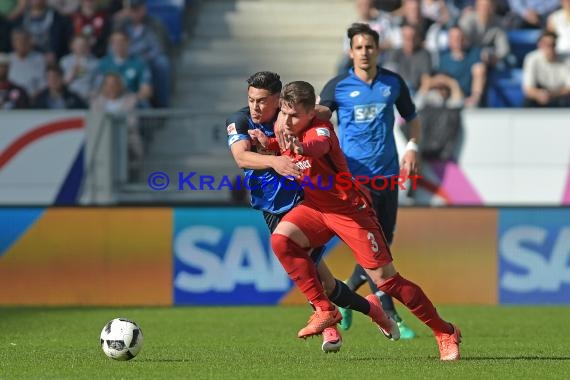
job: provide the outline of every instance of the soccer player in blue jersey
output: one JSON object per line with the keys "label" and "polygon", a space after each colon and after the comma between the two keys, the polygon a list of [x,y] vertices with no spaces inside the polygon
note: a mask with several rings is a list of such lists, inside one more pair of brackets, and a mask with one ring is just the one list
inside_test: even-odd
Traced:
{"label": "soccer player in blue jersey", "polygon": [[[250,137],[249,131],[258,129],[268,136],[274,136],[273,128],[279,112],[279,100],[282,84],[278,74],[270,72],[257,72],[248,79],[248,105],[230,116],[226,121],[229,148],[238,166],[244,170],[248,186],[251,190],[251,205],[254,209],[261,210],[269,230],[273,232],[285,214],[298,204],[303,198],[302,188],[296,186],[283,186],[282,176],[298,177],[302,173],[290,157],[277,155],[273,152],[264,148]],[[324,247],[312,251],[311,256],[317,265],[319,276],[329,299],[338,306],[358,311],[369,316],[376,323],[386,317],[381,308],[351,290],[341,281],[334,278],[321,258],[324,251]],[[323,330],[323,352],[335,352],[341,349],[342,339],[335,326]],[[319,107],[323,118],[328,119],[332,115],[325,107]],[[394,335],[388,338],[398,340],[398,336]]]}
{"label": "soccer player in blue jersey", "polygon": [[[398,74],[377,66],[377,58],[380,54],[378,33],[365,24],[359,23],[352,25],[347,32],[350,43],[350,56],[353,61],[353,67],[346,73],[335,77],[326,84],[320,96],[320,105],[327,106],[332,112],[337,111],[340,143],[353,176],[383,176],[387,178],[400,175],[400,169],[393,131],[395,121],[394,106],[409,124],[411,137],[401,162],[403,175],[415,175],[418,171],[418,142],[420,131],[420,125],[414,104],[411,99],[409,90],[403,79]],[[374,207],[388,243],[392,243],[396,220],[398,201],[398,187],[386,186],[386,190],[376,190],[371,185],[367,185],[373,197]],[[380,296],[383,308],[391,317],[397,321],[400,328],[401,339],[409,339],[415,337],[415,333],[406,325],[396,311],[392,298],[388,295],[380,292],[360,265],[356,265],[354,272],[347,281],[347,285],[355,291],[367,281],[373,291]],[[343,320],[340,326],[345,330],[350,327],[352,316],[350,309],[341,309]],[[377,187],[383,187],[381,182]]]}

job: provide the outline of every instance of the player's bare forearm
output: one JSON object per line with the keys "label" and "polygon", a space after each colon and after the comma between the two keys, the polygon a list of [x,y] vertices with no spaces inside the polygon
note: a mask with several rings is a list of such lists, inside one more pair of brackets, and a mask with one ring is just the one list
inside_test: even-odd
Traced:
{"label": "player's bare forearm", "polygon": [[245,139],[234,143],[231,147],[232,154],[237,165],[242,169],[251,169],[255,170],[272,169],[282,176],[290,176],[297,177],[301,175],[301,171],[295,164],[291,158],[283,156],[264,155],[250,151],[251,147],[251,143]]}
{"label": "player's bare forearm", "polygon": [[415,142],[417,145],[420,141],[421,135],[421,125],[419,120],[419,116],[408,122],[409,126],[409,132],[410,140]]}
{"label": "player's bare forearm", "polygon": [[270,164],[270,160],[271,156],[263,155],[256,153],[250,151],[251,147],[251,143],[246,140],[240,140],[231,145],[231,150],[232,154],[237,165],[242,169],[254,169],[256,170],[273,168]]}
{"label": "player's bare forearm", "polygon": [[419,155],[418,148],[417,144],[419,143],[421,136],[421,126],[418,116],[409,122],[410,140],[406,148],[406,150],[402,158],[401,163],[402,170],[404,171],[405,175],[415,175],[419,173]]}

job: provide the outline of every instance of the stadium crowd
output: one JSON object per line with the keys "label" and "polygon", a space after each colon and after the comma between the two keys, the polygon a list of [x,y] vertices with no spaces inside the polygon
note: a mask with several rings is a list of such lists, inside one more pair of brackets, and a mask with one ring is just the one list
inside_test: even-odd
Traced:
{"label": "stadium crowd", "polygon": [[[570,107],[570,0],[355,0],[358,22],[366,22],[379,33],[382,50],[379,61],[382,66],[401,75],[411,90],[423,124],[422,158],[442,160],[453,159],[455,145],[458,141],[462,109],[481,107],[499,108],[510,107]],[[350,67],[351,59],[346,55],[339,68],[339,73]],[[344,49],[348,53],[349,43],[345,38]]]}
{"label": "stadium crowd", "polygon": [[168,54],[171,42],[164,24],[149,14],[146,0],[2,0],[0,4],[0,109],[84,109],[95,106],[110,112],[132,108],[164,108],[170,105],[171,62]]}
{"label": "stadium crowd", "polygon": [[[570,94],[570,0],[356,0],[356,8],[360,22],[366,22],[380,34],[383,51],[380,61],[384,67],[396,71],[404,77],[413,92],[418,92],[420,88],[439,91],[443,86],[447,89],[445,94],[450,94],[453,86],[450,81],[457,81],[462,95],[463,105],[473,107],[500,107],[518,104],[505,104],[494,94],[489,94],[490,90],[496,93],[501,78],[517,76],[520,97],[524,99],[524,106],[567,107]],[[339,70],[345,70],[349,62],[348,56]],[[510,89],[498,88],[499,92]],[[555,82],[554,77],[563,79]],[[347,39],[344,48],[348,50]],[[536,89],[544,90],[547,94]]]}

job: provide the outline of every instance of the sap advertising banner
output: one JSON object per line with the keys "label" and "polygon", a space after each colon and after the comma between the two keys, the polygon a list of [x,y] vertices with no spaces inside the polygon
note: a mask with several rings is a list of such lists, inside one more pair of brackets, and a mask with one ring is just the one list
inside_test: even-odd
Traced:
{"label": "sap advertising banner", "polygon": [[179,305],[207,305],[276,304],[291,290],[292,284],[271,250],[269,240],[269,232],[260,212],[249,209],[206,208],[202,209],[174,209],[174,233],[173,240],[174,262],[174,304]]}
{"label": "sap advertising banner", "polygon": [[570,207],[561,209],[504,209],[499,212],[499,299],[501,304],[570,304]]}

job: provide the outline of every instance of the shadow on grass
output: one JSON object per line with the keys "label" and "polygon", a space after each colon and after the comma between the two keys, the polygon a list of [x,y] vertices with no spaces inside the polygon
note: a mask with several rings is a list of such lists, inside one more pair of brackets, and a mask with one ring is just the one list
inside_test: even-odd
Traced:
{"label": "shadow on grass", "polygon": [[[490,361],[494,360],[499,361],[570,361],[570,356],[520,356],[501,357],[497,356],[496,357],[490,356],[480,356],[474,357],[468,356],[466,357],[462,357],[459,361]],[[351,357],[347,360],[354,361],[391,361],[395,360],[394,358],[386,357]],[[440,357],[423,357],[420,359],[431,360],[438,360]],[[408,358],[412,361],[415,361],[421,358],[416,357],[412,358]],[[402,361],[402,358],[397,359]]]}
{"label": "shadow on grass", "polygon": [[548,360],[557,361],[570,361],[570,356],[550,356],[552,357],[544,356],[523,356],[501,357],[494,357],[490,356],[488,357],[482,356],[480,357],[462,357],[461,360],[470,361],[496,360],[509,360],[532,361],[536,361],[534,360],[543,361],[550,361]]}

